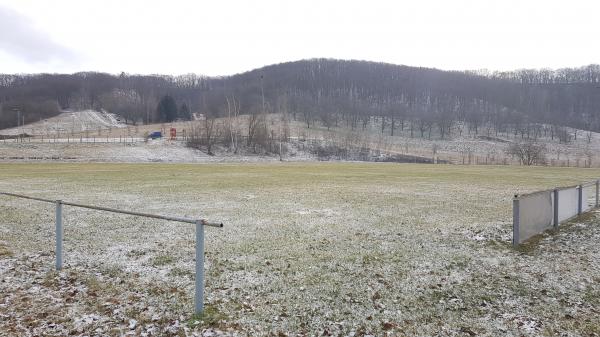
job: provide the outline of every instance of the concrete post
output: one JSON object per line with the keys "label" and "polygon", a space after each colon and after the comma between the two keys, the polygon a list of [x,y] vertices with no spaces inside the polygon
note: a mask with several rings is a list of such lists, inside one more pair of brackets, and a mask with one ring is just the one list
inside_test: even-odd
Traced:
{"label": "concrete post", "polygon": [[553,213],[554,222],[554,228],[558,228],[559,224],[558,213],[559,215],[559,191],[560,190],[556,189],[553,191],[554,195],[554,210],[553,208],[554,214]]}
{"label": "concrete post", "polygon": [[203,292],[204,284],[204,226],[201,221],[196,221],[196,246],[195,277],[195,313],[199,314],[203,312],[204,304],[204,296]]}
{"label": "concrete post", "polygon": [[583,200],[583,185],[579,185],[581,186],[578,186],[578,214],[579,216],[582,212]]}
{"label": "concrete post", "polygon": [[517,247],[518,246],[520,242],[518,241],[520,240],[519,235],[519,202],[518,195],[515,195],[513,201],[513,246]]}
{"label": "concrete post", "polygon": [[56,258],[56,269],[57,271],[62,269],[63,255],[63,220],[62,211],[63,205],[61,200],[57,200],[56,203],[56,236],[55,234],[56,240],[56,248],[55,252]]}

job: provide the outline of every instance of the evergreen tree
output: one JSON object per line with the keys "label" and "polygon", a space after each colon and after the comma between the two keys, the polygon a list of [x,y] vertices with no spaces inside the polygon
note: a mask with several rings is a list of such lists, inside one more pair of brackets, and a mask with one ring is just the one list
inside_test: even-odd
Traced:
{"label": "evergreen tree", "polygon": [[191,120],[191,113],[189,107],[188,108],[187,104],[183,103],[180,108],[179,110],[178,117],[185,120]]}
{"label": "evergreen tree", "polygon": [[170,122],[174,121],[177,117],[178,111],[176,103],[174,99],[169,95],[164,95],[160,101],[157,107],[159,117],[162,122]]}

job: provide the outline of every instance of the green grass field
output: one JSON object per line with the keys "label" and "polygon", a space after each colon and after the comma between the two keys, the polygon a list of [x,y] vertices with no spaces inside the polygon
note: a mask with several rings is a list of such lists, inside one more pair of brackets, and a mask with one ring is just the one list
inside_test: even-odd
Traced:
{"label": "green grass field", "polygon": [[[2,277],[23,282],[0,282],[0,315],[5,315],[0,330],[22,332],[35,327],[42,329],[53,322],[55,331],[92,332],[99,328],[107,334],[130,329],[130,319],[137,322],[132,329],[139,333],[153,329],[183,333],[185,329],[201,331],[210,326],[223,332],[239,331],[249,335],[287,334],[380,335],[385,333],[415,335],[527,334],[552,335],[563,332],[583,335],[600,332],[599,308],[598,231],[595,219],[543,238],[538,245],[525,252],[511,248],[512,195],[600,178],[599,170],[566,168],[349,163],[272,163],[264,164],[0,164],[0,190],[43,197],[167,215],[205,218],[226,223],[223,229],[207,228],[206,250],[207,278],[206,293],[207,315],[198,321],[192,319],[194,226],[70,208],[65,209],[65,272],[53,273],[53,205],[0,196],[0,270]],[[54,307],[55,298],[64,298],[71,287],[79,290],[67,307]],[[44,296],[27,296],[31,288],[41,283]],[[41,311],[47,313],[32,323],[27,318]],[[64,279],[74,279],[73,284],[64,284]]]}

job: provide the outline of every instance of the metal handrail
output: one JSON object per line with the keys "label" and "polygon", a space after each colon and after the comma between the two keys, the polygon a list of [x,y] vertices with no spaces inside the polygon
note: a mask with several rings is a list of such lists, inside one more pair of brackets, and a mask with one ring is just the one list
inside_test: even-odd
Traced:
{"label": "metal handrail", "polygon": [[195,313],[202,313],[204,305],[204,226],[208,226],[222,228],[224,223],[218,223],[210,222],[204,219],[192,219],[152,214],[122,210],[107,207],[88,205],[76,203],[29,196],[25,195],[5,192],[0,192],[0,195],[4,195],[19,198],[56,204],[56,270],[61,270],[63,262],[63,213],[62,211],[63,205],[68,206],[123,214],[164,220],[178,222],[196,224],[195,237],[196,241],[195,256]]}
{"label": "metal handrail", "polygon": [[56,203],[56,200],[46,199],[42,198],[34,197],[23,195],[11,193],[4,192],[0,192],[1,195],[11,196],[14,197],[27,199],[45,202],[52,203]]}
{"label": "metal handrail", "polygon": [[69,206],[110,212],[157,219],[185,223],[196,224],[199,220],[202,225],[214,227],[223,227],[223,223],[217,223],[209,222],[204,219],[192,219],[168,216],[145,213],[123,210],[100,206],[88,205],[65,201],[47,199],[12,193],[0,192],[0,195],[4,195],[21,198],[44,202],[53,203],[53,204],[58,203]]}

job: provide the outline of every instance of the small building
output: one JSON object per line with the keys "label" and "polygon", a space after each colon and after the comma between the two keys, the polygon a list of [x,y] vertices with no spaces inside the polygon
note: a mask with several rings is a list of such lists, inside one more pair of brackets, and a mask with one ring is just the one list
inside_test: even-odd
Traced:
{"label": "small building", "polygon": [[197,112],[196,113],[192,113],[192,120],[198,121],[199,120],[204,120],[206,119],[205,115]]}

